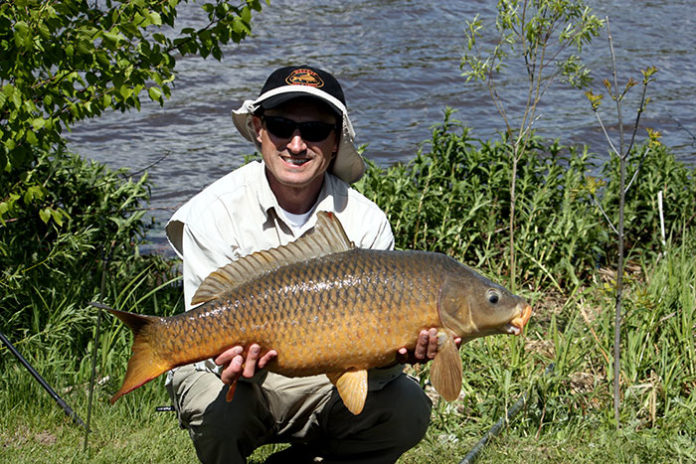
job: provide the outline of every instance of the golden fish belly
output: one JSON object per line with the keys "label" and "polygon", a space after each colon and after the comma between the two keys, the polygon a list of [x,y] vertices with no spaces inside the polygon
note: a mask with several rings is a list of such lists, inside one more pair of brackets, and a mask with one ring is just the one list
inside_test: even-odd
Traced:
{"label": "golden fish belly", "polygon": [[269,366],[269,370],[292,376],[298,376],[383,366],[394,362],[397,348],[414,346],[420,329],[441,326],[438,311],[438,295],[451,260],[445,256],[415,252],[397,253],[357,249],[286,266],[241,285],[222,297],[183,314],[168,319],[163,330],[158,334],[166,348],[162,355],[179,365],[214,356],[230,346],[259,343],[264,351],[274,349],[279,355]]}

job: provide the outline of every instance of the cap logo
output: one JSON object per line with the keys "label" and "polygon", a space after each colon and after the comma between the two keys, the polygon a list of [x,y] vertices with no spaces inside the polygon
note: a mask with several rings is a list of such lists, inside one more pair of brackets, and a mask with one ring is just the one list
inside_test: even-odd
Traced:
{"label": "cap logo", "polygon": [[320,88],[324,86],[324,82],[318,74],[312,70],[307,68],[300,68],[291,72],[285,80],[288,85],[300,85],[309,86],[313,87]]}

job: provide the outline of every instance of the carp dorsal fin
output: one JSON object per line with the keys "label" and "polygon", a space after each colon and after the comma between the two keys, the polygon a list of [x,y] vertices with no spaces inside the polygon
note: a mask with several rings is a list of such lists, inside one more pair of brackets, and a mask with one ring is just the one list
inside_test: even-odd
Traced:
{"label": "carp dorsal fin", "polygon": [[342,400],[347,409],[354,415],[360,414],[363,410],[368,390],[367,381],[368,375],[367,370],[357,370],[347,371],[340,373],[328,373],[326,374],[330,381],[335,385]]}
{"label": "carp dorsal fin", "polygon": [[458,398],[462,382],[462,362],[453,338],[453,334],[446,331],[438,331],[438,352],[433,361],[430,372],[431,383],[437,392],[447,401],[453,401]]}
{"label": "carp dorsal fin", "polygon": [[316,225],[296,240],[286,245],[253,253],[224,266],[211,273],[200,285],[191,302],[194,305],[215,299],[241,284],[282,266],[352,249],[354,245],[348,238],[340,222],[334,213],[327,212],[318,212]]}

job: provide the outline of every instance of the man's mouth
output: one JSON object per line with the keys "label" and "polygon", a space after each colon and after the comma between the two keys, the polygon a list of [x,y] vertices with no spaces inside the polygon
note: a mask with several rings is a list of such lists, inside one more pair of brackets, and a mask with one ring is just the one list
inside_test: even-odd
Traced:
{"label": "man's mouth", "polygon": [[301,166],[303,165],[311,160],[311,158],[310,158],[287,157],[285,156],[281,158],[287,163],[297,166]]}

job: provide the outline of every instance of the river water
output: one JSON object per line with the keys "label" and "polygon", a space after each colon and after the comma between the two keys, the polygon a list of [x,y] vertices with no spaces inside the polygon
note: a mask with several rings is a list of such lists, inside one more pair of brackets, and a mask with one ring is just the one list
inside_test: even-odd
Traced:
{"label": "river water", "polygon": [[[178,74],[172,96],[163,108],[144,100],[141,112],[111,113],[76,126],[69,136],[71,150],[116,168],[125,167],[138,171],[147,167],[154,185],[149,213],[157,223],[148,238],[153,242],[148,251],[167,252],[162,226],[177,207],[206,185],[242,164],[244,155],[253,153],[253,147],[236,132],[229,115],[243,100],[255,97],[268,74],[275,68],[289,64],[312,64],[331,71],[342,83],[359,144],[367,144],[366,156],[382,166],[410,160],[429,135],[431,126],[442,121],[445,107],[456,109],[455,118],[473,128],[473,136],[489,140],[504,127],[485,86],[461,78],[460,60],[465,51],[465,24],[479,14],[489,30],[495,17],[495,2],[443,0],[438,2],[349,0],[338,2],[311,0],[273,0],[252,22],[253,37],[227,47],[222,62],[197,58],[180,59],[177,64]],[[661,131],[663,143],[672,147],[680,160],[696,166],[696,4],[691,0],[661,1],[613,0],[589,3],[597,15],[609,18],[620,80],[641,79],[640,70],[654,64],[659,71],[649,89],[651,99],[640,125]],[[582,92],[556,84],[545,93],[535,126],[538,133],[569,143],[586,143],[603,160],[608,153],[598,125]],[[610,56],[605,30],[582,53],[593,74],[595,94],[603,91],[601,80],[611,77]],[[522,99],[522,70],[515,63],[500,81],[500,91],[515,121]],[[203,18],[196,5],[183,5],[178,17],[183,26],[200,24]],[[639,89],[634,87],[622,112],[628,124],[634,119]],[[616,128],[616,120],[605,97],[605,124]]]}

